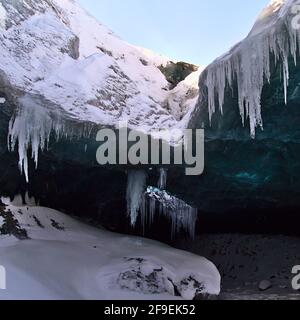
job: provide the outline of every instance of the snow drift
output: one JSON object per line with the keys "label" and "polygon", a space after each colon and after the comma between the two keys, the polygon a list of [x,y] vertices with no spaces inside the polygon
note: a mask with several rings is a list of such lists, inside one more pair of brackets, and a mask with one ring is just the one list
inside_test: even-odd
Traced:
{"label": "snow drift", "polygon": [[204,258],[169,247],[160,243],[144,239],[114,234],[100,229],[93,228],[54,210],[34,206],[34,201],[28,201],[31,205],[22,205],[22,200],[17,197],[13,203],[6,199],[1,200],[8,205],[0,208],[0,264],[6,268],[7,276],[7,290],[0,290],[0,299],[152,299],[175,299],[176,294],[178,299],[193,299],[196,295],[207,294],[217,295],[220,291],[220,276],[214,265]]}

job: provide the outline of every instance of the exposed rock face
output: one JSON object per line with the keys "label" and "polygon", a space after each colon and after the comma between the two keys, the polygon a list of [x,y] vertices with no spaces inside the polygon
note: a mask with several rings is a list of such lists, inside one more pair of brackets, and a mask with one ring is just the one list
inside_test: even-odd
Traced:
{"label": "exposed rock face", "polygon": [[171,62],[166,65],[160,66],[159,68],[166,77],[166,78],[173,88],[177,86],[180,82],[184,80],[192,73],[197,71],[198,67],[194,65],[183,62],[179,62],[175,63]]}

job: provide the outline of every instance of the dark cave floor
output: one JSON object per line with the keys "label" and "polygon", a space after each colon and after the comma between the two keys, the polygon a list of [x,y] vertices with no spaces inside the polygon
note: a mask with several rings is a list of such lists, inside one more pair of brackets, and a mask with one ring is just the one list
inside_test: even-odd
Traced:
{"label": "dark cave floor", "polygon": [[[231,234],[208,234],[197,238],[192,244],[187,241],[181,241],[175,245],[177,247],[204,256],[213,262],[218,268],[222,277],[222,292],[219,298],[222,300],[300,300],[300,292],[293,290],[292,285],[292,281],[295,276],[292,273],[293,266],[300,265],[300,238],[280,235],[253,235]],[[270,288],[264,291],[260,291],[260,285],[262,281],[269,283]]]}

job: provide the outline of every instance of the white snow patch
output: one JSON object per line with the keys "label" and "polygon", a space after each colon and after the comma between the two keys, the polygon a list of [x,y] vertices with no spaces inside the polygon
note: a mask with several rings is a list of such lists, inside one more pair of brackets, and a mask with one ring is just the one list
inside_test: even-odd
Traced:
{"label": "white snow patch", "polygon": [[[203,286],[203,293],[220,294],[220,276],[214,265],[204,258],[186,252],[180,251],[154,241],[115,234],[85,225],[57,211],[39,207],[17,207],[10,205],[6,209],[11,211],[21,227],[27,229],[30,240],[21,241],[9,236],[0,236],[0,251],[1,263],[7,270],[7,290],[0,291],[0,299],[94,299],[98,300],[123,299],[149,300],[174,299],[174,284],[181,293],[181,298],[192,299],[198,291],[193,284],[198,283]],[[137,271],[141,277],[136,277]]]}

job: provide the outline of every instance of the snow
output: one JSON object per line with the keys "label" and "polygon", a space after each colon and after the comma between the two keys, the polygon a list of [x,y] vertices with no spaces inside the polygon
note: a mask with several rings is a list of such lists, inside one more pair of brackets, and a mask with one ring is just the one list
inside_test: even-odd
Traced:
{"label": "snow", "polygon": [[[33,155],[37,164],[38,153],[47,143],[49,132],[57,128],[57,114],[64,120],[64,126],[69,122],[75,122],[117,127],[119,122],[127,121],[130,128],[146,132],[156,129],[178,128],[182,130],[187,126],[189,117],[196,103],[197,88],[187,81],[180,84],[177,90],[171,90],[168,82],[158,67],[169,63],[169,59],[145,49],[136,47],[123,41],[109,29],[101,24],[78,5],[76,1],[68,0],[50,0],[46,2],[25,0],[9,5],[5,1],[0,0],[0,13],[6,12],[7,30],[0,30],[0,48],[1,52],[0,71],[6,76],[8,84],[13,88],[9,93],[15,95],[13,100],[18,102],[18,109],[11,120],[10,143],[15,145],[19,142],[20,167],[28,179],[27,167],[28,163],[27,152],[34,139],[35,144]],[[23,111],[24,101],[30,96],[34,101],[35,108],[39,110],[39,122],[47,127],[41,129],[41,125],[33,126],[23,123],[30,118],[23,115],[31,108],[24,107],[28,110]],[[44,134],[38,137],[38,129]],[[53,118],[53,110],[57,110]]]}
{"label": "snow", "polygon": [[204,68],[199,66],[199,69],[191,74],[184,80],[177,85],[170,93],[168,97],[168,103],[172,114],[180,123],[176,126],[183,128],[183,129],[187,127],[187,122],[184,118],[186,115],[189,120],[190,113],[191,114],[195,107],[199,96],[199,78]]}
{"label": "snow", "polygon": [[[280,63],[283,67],[283,92],[286,104],[287,102],[287,92],[289,77],[289,56],[293,57],[296,64],[297,51],[300,41],[300,35],[298,31],[292,28],[291,20],[293,16],[290,7],[298,2],[295,0],[289,0],[285,1],[272,1],[270,5],[265,9],[258,19],[254,27],[248,37],[236,46],[229,52],[218,59],[207,68],[203,79],[203,83],[208,89],[208,101],[210,120],[218,105],[222,113],[224,101],[226,82],[232,87],[235,79],[237,81],[238,87],[238,96],[240,113],[243,123],[249,118],[251,134],[253,138],[258,127],[263,128],[263,123],[261,105],[261,95],[264,84],[270,81],[271,75],[271,56],[274,55],[276,64]],[[216,104],[216,96],[219,104]]]}
{"label": "snow", "polygon": [[[54,210],[46,208],[30,206],[17,207],[11,204],[6,198],[2,201],[10,205],[4,210],[11,212],[22,228],[26,228],[29,240],[18,240],[12,236],[0,235],[0,263],[6,268],[7,276],[7,290],[0,290],[0,299],[86,299],[105,300],[134,299],[139,300],[192,299],[198,290],[204,287],[203,293],[220,294],[220,276],[214,265],[204,258],[182,251],[177,250],[154,241],[115,234],[86,225]],[[178,289],[182,297],[174,297],[174,284]],[[202,284],[195,287],[198,282]]]}

